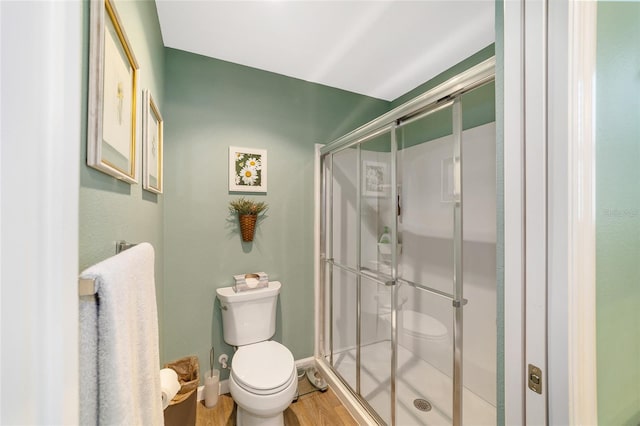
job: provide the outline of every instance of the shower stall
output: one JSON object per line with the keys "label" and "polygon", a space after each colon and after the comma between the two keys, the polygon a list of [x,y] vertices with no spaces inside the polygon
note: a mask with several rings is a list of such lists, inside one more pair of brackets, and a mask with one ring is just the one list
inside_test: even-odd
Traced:
{"label": "shower stall", "polygon": [[320,311],[319,362],[379,424],[395,425],[496,424],[496,171],[494,73],[494,58],[483,62],[345,136],[320,149]]}

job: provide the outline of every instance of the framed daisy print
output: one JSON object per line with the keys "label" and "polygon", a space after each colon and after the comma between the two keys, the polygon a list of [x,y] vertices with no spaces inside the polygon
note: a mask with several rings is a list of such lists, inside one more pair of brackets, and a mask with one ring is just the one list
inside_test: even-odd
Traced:
{"label": "framed daisy print", "polygon": [[229,191],[234,192],[267,192],[267,151],[262,149],[246,148],[229,146]]}

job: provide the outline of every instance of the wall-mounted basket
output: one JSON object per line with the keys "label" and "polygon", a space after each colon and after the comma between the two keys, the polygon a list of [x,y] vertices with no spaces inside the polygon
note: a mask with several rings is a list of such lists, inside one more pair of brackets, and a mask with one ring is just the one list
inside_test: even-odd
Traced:
{"label": "wall-mounted basket", "polygon": [[243,215],[239,214],[238,216],[239,218],[242,240],[246,242],[252,242],[254,237],[255,232],[255,228],[257,219],[257,215],[253,215],[247,214]]}
{"label": "wall-mounted basket", "polygon": [[229,202],[229,210],[232,215],[237,214],[240,226],[240,227],[243,242],[249,242],[253,241],[257,220],[259,215],[264,213],[268,208],[268,205],[264,202],[260,202],[243,198],[242,197]]}

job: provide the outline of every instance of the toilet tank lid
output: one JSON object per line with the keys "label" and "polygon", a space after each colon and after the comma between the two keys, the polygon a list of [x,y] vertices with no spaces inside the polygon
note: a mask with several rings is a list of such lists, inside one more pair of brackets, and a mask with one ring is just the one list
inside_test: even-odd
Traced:
{"label": "toilet tank lid", "polygon": [[272,297],[278,294],[282,284],[278,281],[270,281],[267,287],[239,292],[234,291],[233,287],[225,287],[216,289],[217,296],[221,302],[232,303],[265,298]]}
{"label": "toilet tank lid", "polygon": [[435,337],[441,337],[447,335],[448,332],[446,326],[441,322],[435,318],[429,315],[413,311],[403,311],[403,328],[407,331],[419,335]]}

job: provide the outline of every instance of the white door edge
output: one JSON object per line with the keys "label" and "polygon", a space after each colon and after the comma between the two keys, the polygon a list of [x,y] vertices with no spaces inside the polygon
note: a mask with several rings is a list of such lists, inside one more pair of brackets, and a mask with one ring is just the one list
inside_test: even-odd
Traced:
{"label": "white door edge", "polygon": [[503,2],[504,14],[503,20],[504,24],[504,136],[504,276],[504,423],[508,425],[520,425],[524,423],[524,247],[524,202],[523,101],[523,24],[523,8],[521,2]]}
{"label": "white door edge", "polygon": [[0,26],[4,39],[0,53],[2,88],[1,134],[2,168],[0,178],[2,197],[0,205],[2,225],[0,240],[2,272],[2,344],[0,424],[78,424],[78,221],[79,177],[82,118],[82,86],[83,4],[79,2],[0,2]]}
{"label": "white door edge", "polygon": [[597,425],[596,328],[595,312],[596,302],[596,285],[595,256],[596,251],[595,226],[595,89],[597,22],[597,2],[588,0],[572,0],[570,13],[573,30],[570,29],[569,100],[570,123],[569,130],[569,208],[570,216],[569,254],[568,307],[569,423],[577,425]]}

